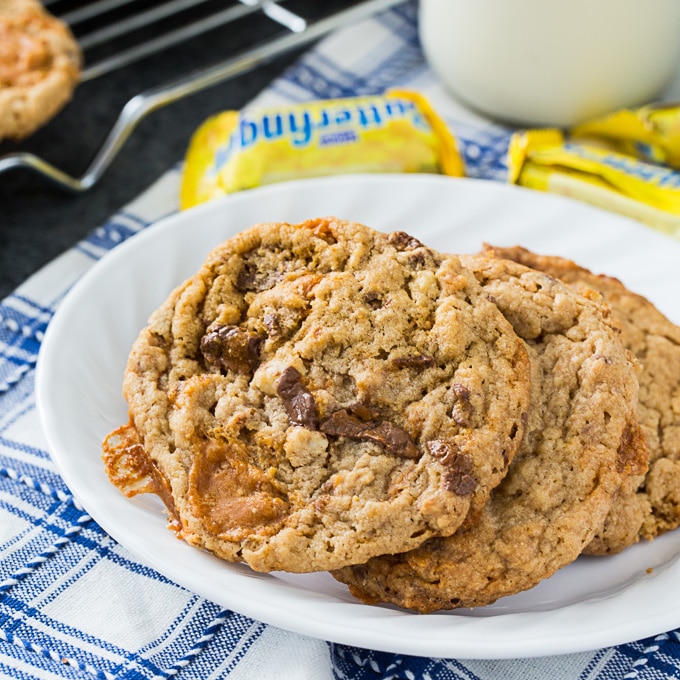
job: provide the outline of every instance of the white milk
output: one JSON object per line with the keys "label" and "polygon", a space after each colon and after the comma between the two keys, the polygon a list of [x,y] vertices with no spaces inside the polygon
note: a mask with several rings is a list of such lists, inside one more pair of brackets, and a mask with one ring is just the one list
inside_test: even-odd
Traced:
{"label": "white milk", "polygon": [[616,109],[651,102],[671,78],[680,63],[680,0],[421,0],[419,21],[421,41],[428,61],[445,86],[457,97],[486,115],[513,123],[532,126],[568,126]]}

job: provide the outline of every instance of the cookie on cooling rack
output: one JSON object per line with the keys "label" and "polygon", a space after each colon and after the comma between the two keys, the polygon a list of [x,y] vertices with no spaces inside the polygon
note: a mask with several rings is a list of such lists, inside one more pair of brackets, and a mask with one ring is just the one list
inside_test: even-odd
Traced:
{"label": "cookie on cooling rack", "polygon": [[0,0],[0,140],[5,138],[17,140],[27,137],[53,117],[71,98],[80,77],[81,51],[69,28],[62,22],[45,10],[41,3],[34,0]]}
{"label": "cookie on cooling rack", "polygon": [[304,572],[337,568],[391,551],[411,549],[432,536],[451,535],[469,514],[478,514],[514,457],[522,437],[530,396],[528,355],[523,343],[475,278],[456,258],[443,257],[403,232],[383,234],[358,224],[326,217],[297,224],[261,224],[241,233],[214,250],[196,275],[177,289],[152,317],[131,351],[123,385],[132,422],[107,437],[103,452],[111,479],[128,494],[151,490],[164,498],[179,536],[229,561],[244,561],[256,570]]}
{"label": "cookie on cooling rack", "polygon": [[649,300],[627,289],[621,281],[609,276],[596,274],[568,259],[554,256],[542,256],[520,247],[502,248],[487,246],[487,253],[517,261],[560,279],[577,289],[590,288],[600,292],[620,326],[622,342],[638,359],[641,365],[638,412],[641,425],[649,447],[649,469],[646,475],[634,479],[630,489],[620,494],[596,539],[585,551],[590,554],[606,554],[618,552],[642,538],[649,539],[680,526],[680,386],[680,328],[663,315]]}
{"label": "cookie on cooling rack", "polygon": [[333,572],[336,578],[350,586],[351,592],[366,603],[387,602],[421,612],[483,605],[532,587],[578,557],[600,528],[622,484],[645,468],[647,452],[636,417],[638,383],[636,367],[622,344],[606,307],[579,294],[558,280],[508,260],[467,256],[461,258],[463,265],[473,270],[487,294],[511,322],[519,336],[526,341],[532,367],[532,405],[522,446],[502,483],[493,492],[477,521],[467,521],[453,536],[431,539],[415,550],[397,555],[376,557],[363,564]]}

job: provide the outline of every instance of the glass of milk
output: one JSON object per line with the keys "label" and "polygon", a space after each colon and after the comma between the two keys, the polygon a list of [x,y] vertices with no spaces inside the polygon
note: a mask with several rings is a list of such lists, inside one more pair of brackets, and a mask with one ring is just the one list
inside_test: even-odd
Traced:
{"label": "glass of milk", "polygon": [[445,87],[460,100],[489,117],[521,126],[569,126],[614,110],[651,102],[671,80],[680,64],[680,0],[420,0],[419,17],[420,37],[427,60]]}

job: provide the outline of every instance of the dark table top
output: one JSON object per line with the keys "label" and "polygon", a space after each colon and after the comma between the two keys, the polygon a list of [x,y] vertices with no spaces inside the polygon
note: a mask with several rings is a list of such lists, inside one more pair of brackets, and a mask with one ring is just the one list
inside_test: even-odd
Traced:
{"label": "dark table top", "polygon": [[[191,134],[208,116],[222,110],[241,108],[297,58],[302,50],[298,49],[244,74],[149,114],[139,125],[105,174],[94,187],[83,193],[67,193],[27,169],[13,169],[0,175],[0,299],[5,297],[34,272],[76,243],[140,193],[183,157]],[[0,142],[0,155],[17,150],[33,151],[76,177],[83,174],[124,105],[135,94],[163,84],[199,66],[214,64],[238,51],[260,43],[266,30],[260,22],[241,21],[158,55],[81,84],[70,103],[48,124],[23,143]],[[307,2],[308,18],[313,17],[314,4],[322,4],[325,13],[354,3],[341,0],[325,0],[324,3]]]}

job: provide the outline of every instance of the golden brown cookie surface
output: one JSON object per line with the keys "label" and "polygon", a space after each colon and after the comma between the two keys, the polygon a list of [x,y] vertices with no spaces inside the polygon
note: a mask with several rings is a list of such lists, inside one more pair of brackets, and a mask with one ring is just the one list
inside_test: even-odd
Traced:
{"label": "golden brown cookie surface", "polygon": [[646,464],[646,450],[641,442],[636,414],[637,373],[618,337],[618,329],[609,321],[607,308],[582,296],[555,279],[512,262],[483,257],[461,257],[464,266],[470,268],[528,346],[532,369],[532,406],[523,443],[503,482],[495,489],[477,521],[468,521],[451,537],[434,538],[414,550],[399,555],[376,557],[369,562],[334,572],[335,577],[348,584],[353,593],[365,602],[389,602],[421,612],[489,604],[502,597],[526,590],[577,558],[602,524],[621,485]]}
{"label": "golden brown cookie surface", "polygon": [[508,248],[493,248],[489,251],[500,257],[510,258],[560,279],[577,289],[592,288],[601,294],[621,327],[623,344],[638,358],[641,365],[638,414],[649,448],[650,465],[647,474],[636,479],[629,490],[623,493],[615,504],[601,533],[586,551],[592,554],[616,553],[642,538],[649,539],[680,526],[680,328],[660,313],[649,300],[627,289],[621,281],[609,276],[595,274],[566,258],[538,255],[520,247]]}
{"label": "golden brown cookie surface", "polygon": [[391,551],[411,549],[430,537],[452,534],[470,512],[478,514],[519,448],[529,403],[529,364],[525,346],[473,276],[457,259],[440,255],[404,233],[382,234],[359,224],[328,218],[297,224],[265,224],[250,228],[211,252],[198,274],[177,289],[152,317],[130,354],[123,388],[134,424],[110,436],[104,446],[111,480],[129,494],[152,490],[164,499],[180,536],[230,561],[245,561],[257,570],[310,571],[340,567]]}
{"label": "golden brown cookie surface", "polygon": [[6,138],[18,140],[28,136],[50,119],[69,101],[80,76],[81,53],[77,43],[67,26],[47,12],[39,2],[32,0],[0,0],[0,140]]}

